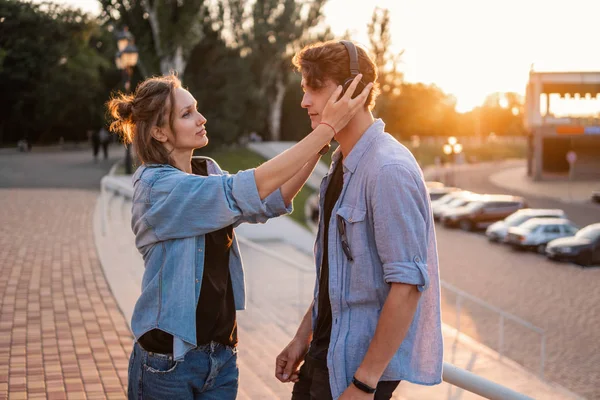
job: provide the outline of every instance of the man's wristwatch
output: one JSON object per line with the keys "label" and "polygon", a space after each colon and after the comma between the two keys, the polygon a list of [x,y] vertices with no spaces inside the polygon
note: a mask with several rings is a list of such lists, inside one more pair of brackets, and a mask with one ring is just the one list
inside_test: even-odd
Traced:
{"label": "man's wristwatch", "polygon": [[356,388],[364,392],[370,394],[372,394],[376,392],[376,388],[374,388],[364,383],[359,380],[354,376],[353,375],[352,382]]}

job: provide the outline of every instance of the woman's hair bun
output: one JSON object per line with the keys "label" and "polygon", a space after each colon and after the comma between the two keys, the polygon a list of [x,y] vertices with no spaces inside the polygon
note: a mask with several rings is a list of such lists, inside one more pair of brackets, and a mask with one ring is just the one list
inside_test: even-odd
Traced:
{"label": "woman's hair bun", "polygon": [[133,138],[133,128],[134,124],[133,117],[133,104],[134,96],[121,93],[116,97],[111,98],[107,103],[107,108],[109,113],[113,120],[110,126],[111,131],[120,133],[126,143],[131,142]]}

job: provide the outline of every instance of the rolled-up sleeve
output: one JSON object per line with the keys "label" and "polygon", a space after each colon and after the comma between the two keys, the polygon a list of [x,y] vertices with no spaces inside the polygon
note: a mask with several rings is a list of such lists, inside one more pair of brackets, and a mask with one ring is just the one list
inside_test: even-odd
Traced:
{"label": "rolled-up sleeve", "polygon": [[234,175],[218,175],[200,176],[188,174],[184,175],[178,172],[169,172],[158,178],[151,189],[150,206],[144,217],[149,225],[153,228],[157,237],[161,240],[193,236],[208,233],[236,223],[243,218],[256,219],[258,223],[268,220],[268,211],[266,202],[261,200],[256,185],[254,175],[254,168],[250,170],[241,171]]}
{"label": "rolled-up sleeve", "polygon": [[398,164],[382,166],[375,180],[371,200],[373,215],[375,240],[378,254],[383,264],[384,278],[387,283],[402,283],[415,285],[421,292],[429,287],[429,276],[427,266],[428,242],[428,233],[431,222],[427,192],[423,180],[418,172]]}
{"label": "rolled-up sleeve", "polygon": [[251,214],[244,214],[241,218],[237,220],[234,226],[238,226],[243,223],[265,223],[268,219],[291,213],[293,209],[292,202],[287,208],[280,190],[278,189],[262,201],[265,209],[265,213]]}
{"label": "rolled-up sleeve", "polygon": [[290,206],[286,206],[283,196],[280,188],[270,195],[264,200],[265,206],[267,210],[267,217],[272,218],[291,213],[293,210],[293,202],[290,202]]}

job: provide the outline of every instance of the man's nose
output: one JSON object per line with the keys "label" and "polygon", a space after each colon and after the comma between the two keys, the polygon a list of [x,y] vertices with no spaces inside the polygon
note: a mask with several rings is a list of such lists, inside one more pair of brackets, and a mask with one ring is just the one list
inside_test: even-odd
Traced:
{"label": "man's nose", "polygon": [[307,108],[312,105],[312,102],[309,95],[310,94],[304,93],[301,103],[301,107],[303,108]]}

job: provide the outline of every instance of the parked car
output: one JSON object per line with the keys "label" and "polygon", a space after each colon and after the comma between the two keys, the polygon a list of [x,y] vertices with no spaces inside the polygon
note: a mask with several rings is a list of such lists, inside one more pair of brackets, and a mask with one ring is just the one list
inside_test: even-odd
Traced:
{"label": "parked car", "polygon": [[507,243],[518,249],[533,249],[542,254],[544,254],[547,245],[550,241],[561,238],[575,235],[579,229],[568,219],[558,218],[533,218],[518,226],[509,228],[506,240]]}
{"label": "parked car", "polygon": [[432,189],[436,188],[437,189],[445,187],[445,184],[441,182],[435,181],[427,181],[425,182],[427,189]]}
{"label": "parked car", "polygon": [[478,194],[469,191],[459,190],[450,193],[431,203],[432,210],[435,220],[439,220],[442,212],[449,207],[454,207],[458,204],[462,205],[464,199],[475,196],[478,196]]}
{"label": "parked car", "polygon": [[578,231],[574,236],[557,239],[549,242],[546,248],[546,254],[550,259],[575,262],[580,265],[585,266],[600,264],[600,223],[596,223],[587,226]]}
{"label": "parked car", "polygon": [[468,192],[454,199],[450,202],[444,205],[433,210],[434,220],[442,221],[443,218],[446,213],[457,208],[465,206],[472,202],[477,200],[481,195],[470,192]]}
{"label": "parked car", "polygon": [[495,242],[497,241],[502,242],[505,240],[509,227],[518,226],[532,218],[567,218],[566,214],[563,210],[557,209],[539,209],[525,208],[516,211],[503,220],[495,222],[487,228],[486,235],[489,241]]}
{"label": "parked car", "polygon": [[595,190],[597,191],[593,191],[592,194],[591,198],[593,202],[595,202],[600,203],[600,190]]}
{"label": "parked car", "polygon": [[437,200],[446,195],[453,192],[460,191],[461,189],[455,187],[451,187],[445,186],[444,187],[436,188],[429,188],[428,190],[430,197],[431,201],[433,201]]}
{"label": "parked car", "polygon": [[502,220],[519,209],[525,208],[527,204],[524,198],[518,196],[504,195],[481,195],[479,198],[461,207],[446,211],[442,219],[444,226],[449,227],[459,227],[463,230],[467,231],[471,231],[476,228],[489,225],[497,221]]}

